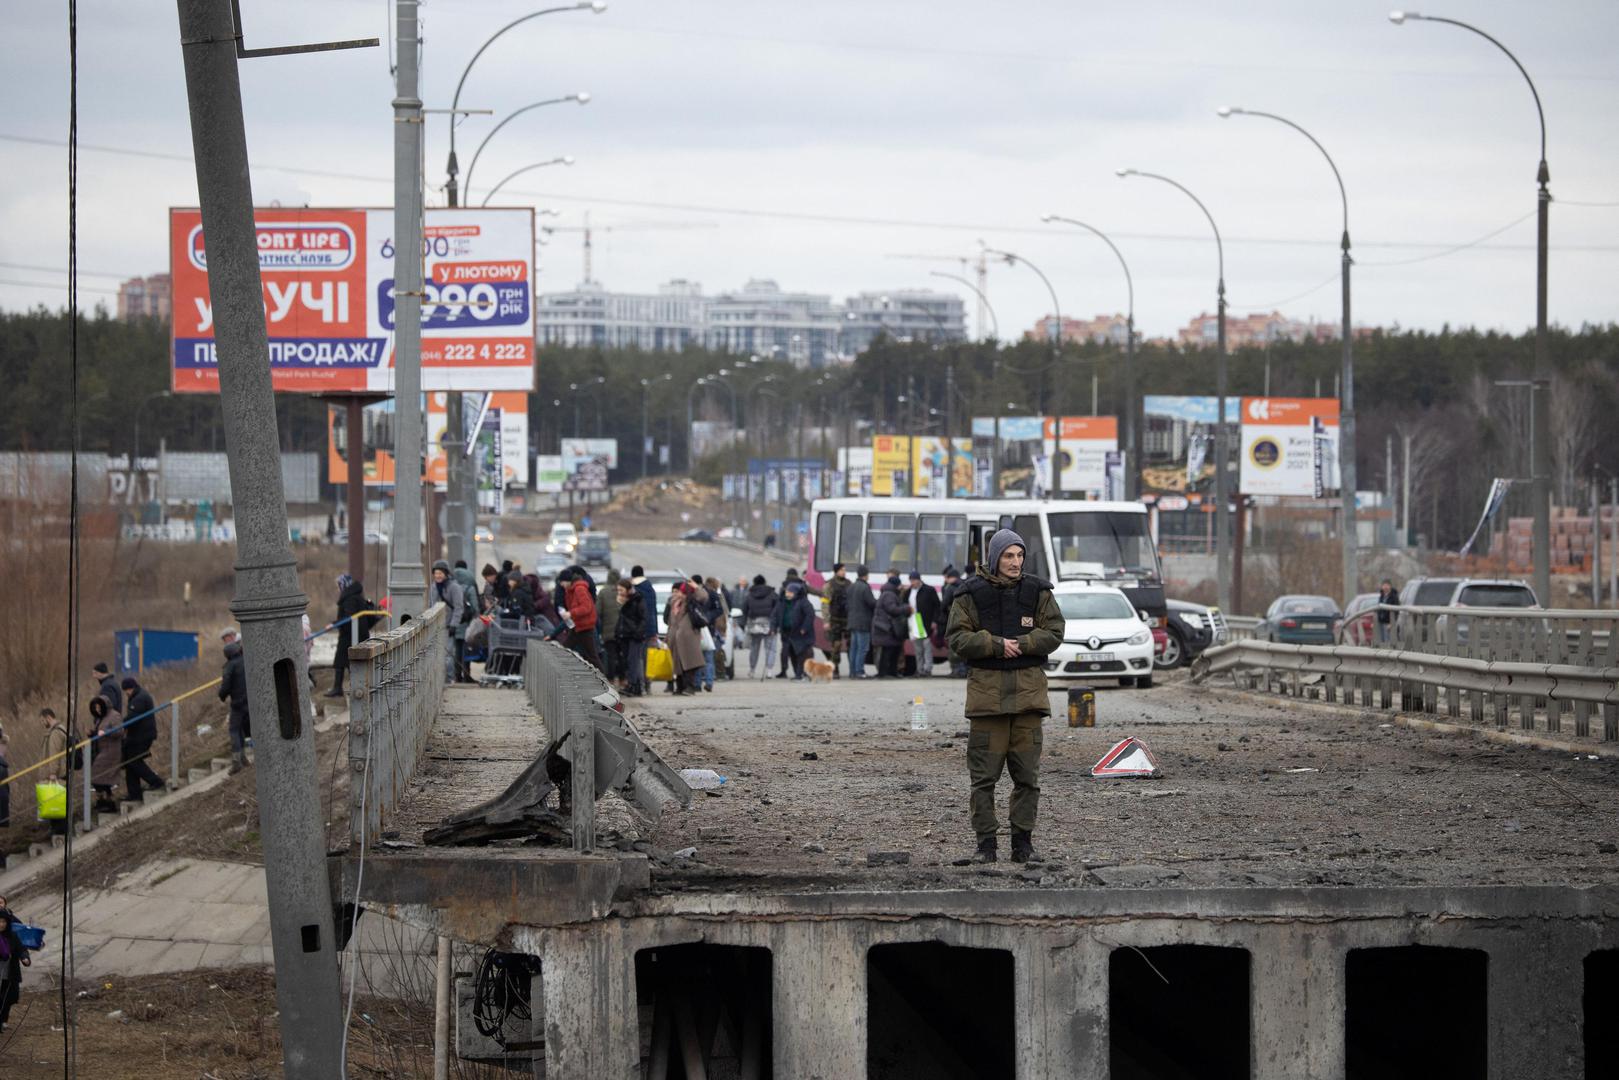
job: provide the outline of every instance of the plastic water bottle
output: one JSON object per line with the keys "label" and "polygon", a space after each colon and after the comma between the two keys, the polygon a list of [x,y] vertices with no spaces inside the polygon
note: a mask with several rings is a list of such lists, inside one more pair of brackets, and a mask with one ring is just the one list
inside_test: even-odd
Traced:
{"label": "plastic water bottle", "polygon": [[690,768],[681,770],[679,774],[689,787],[695,790],[701,790],[717,788],[727,782],[727,778],[711,769],[701,769]]}
{"label": "plastic water bottle", "polygon": [[910,727],[911,731],[928,731],[930,726],[928,721],[925,703],[921,696],[916,696],[913,700]]}

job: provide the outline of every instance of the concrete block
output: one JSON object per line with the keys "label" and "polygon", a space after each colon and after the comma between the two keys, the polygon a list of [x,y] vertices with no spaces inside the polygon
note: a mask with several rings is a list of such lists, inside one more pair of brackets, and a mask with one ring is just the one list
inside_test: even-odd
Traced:
{"label": "concrete block", "polygon": [[28,853],[29,857],[34,858],[42,857],[52,847],[57,845],[37,842],[29,844]]}
{"label": "concrete block", "polygon": [[196,783],[208,777],[211,773],[209,769],[198,767],[194,767],[188,770],[187,777],[188,783]]}
{"label": "concrete block", "polygon": [[65,847],[65,837],[61,835],[52,834],[50,838],[50,843],[53,848],[59,849]]}
{"label": "concrete block", "polygon": [[215,757],[211,759],[209,767],[211,772],[217,773],[227,771],[232,763],[230,758]]}

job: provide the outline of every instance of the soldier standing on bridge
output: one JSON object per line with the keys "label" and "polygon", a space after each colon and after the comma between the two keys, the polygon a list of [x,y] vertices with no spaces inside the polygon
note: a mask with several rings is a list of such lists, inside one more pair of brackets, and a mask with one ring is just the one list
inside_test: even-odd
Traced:
{"label": "soldier standing on bridge", "polygon": [[1060,645],[1065,624],[1047,581],[1023,574],[1026,544],[1016,532],[1002,528],[989,541],[984,573],[966,579],[956,594],[947,622],[950,653],[970,666],[965,713],[970,725],[967,757],[971,787],[971,821],[978,840],[975,861],[992,863],[997,857],[995,790],[1004,766],[1014,782],[1010,802],[1012,861],[1039,862],[1031,841],[1038,808],[1042,723],[1050,713],[1044,658]]}

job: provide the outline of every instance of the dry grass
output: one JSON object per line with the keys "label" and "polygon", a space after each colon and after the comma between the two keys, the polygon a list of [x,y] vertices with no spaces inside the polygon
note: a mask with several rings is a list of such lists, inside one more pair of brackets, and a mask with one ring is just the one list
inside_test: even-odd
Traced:
{"label": "dry grass", "polygon": [[[273,974],[257,969],[228,969],[108,979],[83,987],[84,997],[72,995],[77,1021],[77,1075],[101,1080],[267,1080],[284,1074]],[[381,999],[362,994],[356,1000],[348,1049],[351,1078],[424,1078],[433,1076],[431,1001]],[[0,1072],[9,1080],[42,1080],[63,1075],[60,1004],[48,979],[28,982],[13,1016],[14,1024],[0,1039]],[[490,1080],[513,1073],[457,1061],[452,1055],[450,1075],[458,1080]]]}

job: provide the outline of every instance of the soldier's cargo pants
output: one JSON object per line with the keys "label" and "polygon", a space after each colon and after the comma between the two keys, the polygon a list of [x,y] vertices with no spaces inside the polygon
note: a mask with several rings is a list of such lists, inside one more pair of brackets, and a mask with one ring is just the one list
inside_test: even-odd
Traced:
{"label": "soldier's cargo pants", "polygon": [[1013,830],[1032,832],[1035,826],[1039,799],[1039,766],[1043,741],[1043,714],[1031,712],[990,717],[971,717],[967,754],[971,788],[970,811],[973,830],[979,839],[995,835],[998,825],[995,808],[995,790],[1004,767],[1013,781],[1009,817]]}

